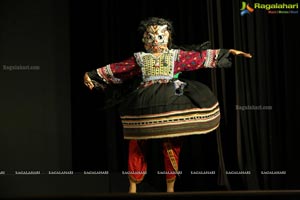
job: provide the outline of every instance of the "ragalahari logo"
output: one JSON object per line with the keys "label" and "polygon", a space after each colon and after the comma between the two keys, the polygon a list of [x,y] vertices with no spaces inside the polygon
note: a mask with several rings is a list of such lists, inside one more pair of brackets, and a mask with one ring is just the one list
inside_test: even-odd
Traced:
{"label": "ragalahari logo", "polygon": [[245,14],[249,14],[253,12],[254,12],[254,8],[253,8],[247,3],[243,1],[242,4],[242,6],[240,10],[241,10],[241,16],[244,16]]}

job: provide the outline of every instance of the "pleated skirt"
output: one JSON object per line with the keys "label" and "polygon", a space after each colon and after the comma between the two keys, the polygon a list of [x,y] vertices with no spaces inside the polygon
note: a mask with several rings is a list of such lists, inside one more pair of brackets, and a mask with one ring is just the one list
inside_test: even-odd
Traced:
{"label": "pleated skirt", "polygon": [[181,93],[178,93],[172,80],[166,83],[158,83],[158,82],[146,87],[140,87],[131,93],[128,98],[122,102],[119,108],[123,127],[124,139],[151,139],[176,137],[209,133],[216,129],[219,125],[220,119],[220,111],[217,99],[209,87],[197,81],[187,80],[181,80],[186,84]]}

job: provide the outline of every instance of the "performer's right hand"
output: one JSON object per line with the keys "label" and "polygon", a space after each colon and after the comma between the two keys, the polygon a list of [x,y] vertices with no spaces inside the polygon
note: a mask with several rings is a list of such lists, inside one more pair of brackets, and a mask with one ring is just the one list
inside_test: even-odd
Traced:
{"label": "performer's right hand", "polygon": [[91,91],[94,87],[94,85],[92,81],[86,72],[84,75],[84,83]]}

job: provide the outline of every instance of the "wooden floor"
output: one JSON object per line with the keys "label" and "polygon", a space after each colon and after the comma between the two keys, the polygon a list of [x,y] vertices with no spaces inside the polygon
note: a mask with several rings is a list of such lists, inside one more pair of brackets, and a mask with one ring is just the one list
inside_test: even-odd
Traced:
{"label": "wooden floor", "polygon": [[[263,191],[261,190],[257,191],[251,190],[253,191],[230,191],[196,192],[185,192],[165,193],[149,192],[132,194],[124,193],[94,194],[79,196],[81,195],[71,196],[73,195],[58,196],[52,195],[54,196],[40,196],[21,198],[24,199],[31,199],[48,200],[71,199],[120,199],[125,200],[129,199],[140,200],[148,199],[159,200],[216,200],[300,200],[300,190],[269,190]],[[12,199],[17,199],[16,197]]]}

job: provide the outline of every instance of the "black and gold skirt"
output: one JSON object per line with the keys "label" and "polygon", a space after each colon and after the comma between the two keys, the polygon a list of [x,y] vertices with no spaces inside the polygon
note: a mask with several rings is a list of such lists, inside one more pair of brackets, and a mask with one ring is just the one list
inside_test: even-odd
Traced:
{"label": "black and gold skirt", "polygon": [[123,133],[125,139],[147,139],[164,138],[184,136],[209,133],[214,130],[219,126],[220,116],[219,104],[215,96],[207,86],[199,82],[190,80],[181,80],[185,87],[177,88],[174,81],[169,81],[165,83],[157,82],[144,87],[140,87],[129,95],[119,106],[122,124],[123,124]]}

